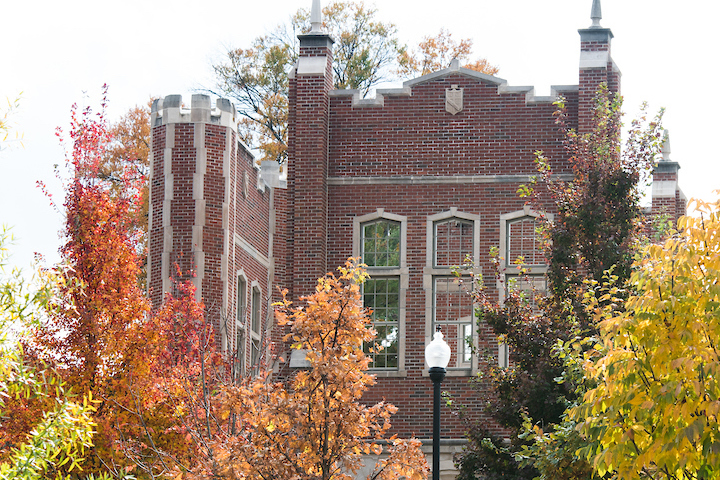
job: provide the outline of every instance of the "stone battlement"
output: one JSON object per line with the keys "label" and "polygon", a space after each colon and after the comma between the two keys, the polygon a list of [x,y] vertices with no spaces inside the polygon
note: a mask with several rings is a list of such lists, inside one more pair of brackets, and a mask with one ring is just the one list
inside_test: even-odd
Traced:
{"label": "stone battlement", "polygon": [[183,106],[182,95],[169,95],[154,101],[151,110],[151,123],[152,127],[177,123],[204,123],[220,125],[230,127],[237,132],[237,110],[230,100],[223,98],[216,99],[216,107],[212,107],[210,96],[202,94],[193,94],[191,98],[191,104],[189,108]]}

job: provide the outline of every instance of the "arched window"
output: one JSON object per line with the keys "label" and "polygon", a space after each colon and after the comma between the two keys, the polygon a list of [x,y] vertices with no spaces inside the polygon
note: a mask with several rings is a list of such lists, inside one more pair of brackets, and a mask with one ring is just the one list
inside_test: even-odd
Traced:
{"label": "arched window", "polygon": [[477,368],[477,361],[472,354],[472,346],[477,334],[473,317],[472,278],[468,270],[456,270],[468,262],[475,262],[478,256],[479,230],[479,215],[465,213],[453,208],[448,211],[429,216],[427,222],[428,251],[424,283],[426,287],[426,343],[430,341],[433,332],[438,328],[442,331],[452,351],[451,362],[448,367],[448,375],[467,375]]}
{"label": "arched window", "polygon": [[404,376],[405,316],[405,293],[408,281],[408,271],[405,259],[406,217],[387,213],[382,208],[374,212],[354,219],[354,256],[359,256],[367,268],[370,277],[362,286],[363,305],[371,311],[372,324],[377,333],[375,340],[365,345],[364,350],[372,360],[370,367],[376,374],[384,376]]}

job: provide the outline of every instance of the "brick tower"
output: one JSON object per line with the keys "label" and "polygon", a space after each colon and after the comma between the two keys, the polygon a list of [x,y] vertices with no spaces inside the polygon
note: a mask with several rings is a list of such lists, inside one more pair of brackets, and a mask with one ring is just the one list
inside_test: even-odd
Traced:
{"label": "brick tower", "polygon": [[171,95],[154,102],[151,115],[152,131],[148,285],[150,297],[156,309],[161,303],[165,294],[174,292],[175,281],[191,280],[195,284],[197,298],[204,301],[206,314],[213,324],[218,345],[224,351],[237,357],[239,366],[254,365],[262,346],[267,344],[268,309],[272,278],[271,213],[271,193],[262,179],[252,156],[237,136],[237,114],[234,106],[226,99],[218,99],[214,109],[207,95],[193,95],[189,109],[184,106],[180,95]]}

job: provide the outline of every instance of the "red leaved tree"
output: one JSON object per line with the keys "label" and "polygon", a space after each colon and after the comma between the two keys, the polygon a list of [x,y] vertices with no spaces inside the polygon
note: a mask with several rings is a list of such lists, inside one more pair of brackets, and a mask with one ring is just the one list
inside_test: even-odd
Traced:
{"label": "red leaved tree", "polygon": [[68,388],[78,394],[91,393],[98,402],[94,419],[97,429],[92,455],[83,467],[89,472],[107,470],[116,475],[139,467],[148,472],[174,469],[174,458],[187,458],[190,443],[177,428],[175,405],[168,404],[158,390],[166,373],[158,367],[167,349],[177,347],[167,324],[150,317],[150,304],[138,284],[140,265],[138,257],[140,234],[135,224],[141,201],[144,178],[120,163],[112,178],[102,174],[109,148],[113,146],[105,115],[107,91],[105,86],[101,110],[97,112],[72,106],[70,128],[66,137],[58,128],[58,136],[64,146],[67,141],[66,166],[69,178],[65,182],[65,212],[64,243],[60,250],[64,267],[56,269],[61,280],[57,297],[61,299],[49,310],[47,320],[32,332],[27,340],[27,348],[37,359],[54,365]]}

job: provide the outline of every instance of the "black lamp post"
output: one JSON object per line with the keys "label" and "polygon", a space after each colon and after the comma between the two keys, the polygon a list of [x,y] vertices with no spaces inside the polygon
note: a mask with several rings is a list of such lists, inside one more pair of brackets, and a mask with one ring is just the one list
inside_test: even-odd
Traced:
{"label": "black lamp post", "polygon": [[446,368],[449,362],[451,354],[451,350],[447,343],[443,340],[443,335],[441,331],[437,330],[434,335],[433,340],[426,346],[425,353],[426,362],[429,368],[429,376],[433,382],[434,388],[433,425],[433,457],[432,480],[439,480],[440,468],[440,421],[441,385],[446,373]]}

